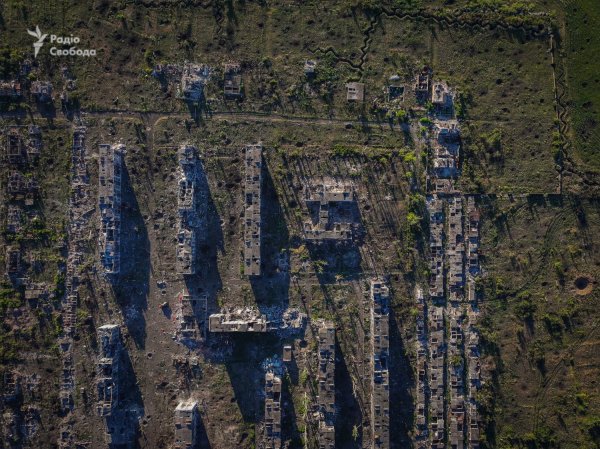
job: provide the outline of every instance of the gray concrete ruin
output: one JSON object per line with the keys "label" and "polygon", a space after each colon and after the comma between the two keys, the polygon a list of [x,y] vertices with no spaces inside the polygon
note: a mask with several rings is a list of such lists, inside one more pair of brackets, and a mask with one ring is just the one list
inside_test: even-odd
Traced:
{"label": "gray concrete ruin", "polygon": [[244,235],[244,274],[248,276],[259,276],[261,272],[261,206],[262,184],[262,143],[254,145],[247,145],[245,148],[245,190],[244,213],[245,222]]}
{"label": "gray concrete ruin", "polygon": [[197,250],[198,242],[203,239],[206,217],[206,192],[199,192],[198,188],[200,172],[202,168],[198,155],[197,147],[185,144],[178,149],[179,171],[179,176],[177,196],[178,202],[178,212],[176,258],[176,270],[178,274],[191,275],[197,272]]}
{"label": "gray concrete ruin", "polygon": [[274,366],[270,366],[265,373],[265,394],[264,417],[264,449],[279,449],[282,447],[281,420],[282,384],[282,377],[281,368]]}
{"label": "gray concrete ruin", "polygon": [[224,85],[223,89],[224,95],[226,99],[237,99],[243,97],[241,71],[241,67],[239,63],[229,63],[224,65],[224,76],[223,81]]}
{"label": "gray concrete ruin", "polygon": [[120,238],[121,224],[122,180],[123,161],[125,146],[119,145],[99,144],[99,177],[98,200],[100,215],[100,231],[99,236],[100,262],[106,274],[118,274],[120,270]]}
{"label": "gray concrete ruin", "polygon": [[207,303],[207,299],[206,295],[192,295],[184,290],[178,295],[175,313],[176,331],[177,339],[185,343],[196,344],[200,341],[204,340],[206,336]]}
{"label": "gray concrete ruin", "polygon": [[370,283],[371,337],[371,365],[372,369],[371,386],[371,415],[372,449],[389,449],[390,445],[389,424],[389,320],[390,294],[389,288],[382,279],[373,279]]}
{"label": "gray concrete ruin", "polygon": [[326,179],[312,185],[306,185],[304,192],[305,203],[310,215],[310,220],[304,223],[304,232],[306,240],[317,243],[334,240],[339,241],[348,241],[352,240],[357,223],[355,214],[356,206],[356,198],[352,184]]}
{"label": "gray concrete ruin", "polygon": [[268,331],[268,321],[266,316],[260,313],[259,309],[249,308],[237,308],[239,309],[224,310],[220,313],[210,315],[209,320],[209,331],[218,333],[229,332],[257,332],[259,333]]}
{"label": "gray concrete ruin", "polygon": [[97,364],[97,373],[96,386],[98,398],[96,409],[99,416],[103,417],[110,416],[119,405],[120,375],[120,362],[122,347],[121,335],[119,326],[115,324],[108,324],[98,328],[99,356]]}
{"label": "gray concrete ruin", "polygon": [[190,400],[179,402],[175,410],[174,417],[175,435],[173,449],[192,449],[197,447],[198,427],[199,418],[197,402],[190,399]]}
{"label": "gray concrete ruin", "polygon": [[335,394],[335,328],[332,322],[326,321],[319,326],[318,335],[319,349],[318,358],[318,429],[319,449],[335,449],[335,419],[336,415]]}
{"label": "gray concrete ruin", "polygon": [[204,88],[210,77],[210,69],[207,65],[194,64],[186,62],[183,67],[181,75],[180,88],[179,86],[178,97],[187,102],[198,103],[204,99]]}
{"label": "gray concrete ruin", "polygon": [[47,81],[34,81],[31,86],[31,93],[36,101],[40,103],[50,103],[53,101],[52,94],[53,87],[51,83]]}

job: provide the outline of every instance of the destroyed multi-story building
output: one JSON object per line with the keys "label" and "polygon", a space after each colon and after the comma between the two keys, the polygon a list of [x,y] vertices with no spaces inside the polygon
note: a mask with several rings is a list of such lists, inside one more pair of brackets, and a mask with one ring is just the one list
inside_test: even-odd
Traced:
{"label": "destroyed multi-story building", "polygon": [[428,389],[427,370],[428,365],[427,361],[428,335],[426,327],[426,304],[422,289],[417,287],[415,293],[417,311],[416,322],[416,364],[417,374],[416,378],[415,411],[415,425],[417,445],[418,449],[424,449],[426,441],[428,435],[427,422],[428,415],[427,410],[427,400],[426,393]]}
{"label": "destroyed multi-story building", "polygon": [[176,267],[177,273],[186,275],[195,274],[197,269],[197,246],[201,236],[204,223],[206,219],[205,210],[206,203],[203,199],[204,195],[198,191],[199,177],[201,165],[198,155],[198,150],[193,146],[185,144],[180,147],[178,151],[179,167],[178,196],[178,213],[176,259]]}
{"label": "destroyed multi-story building", "polygon": [[20,232],[23,226],[24,215],[22,208],[16,205],[8,205],[7,212],[6,228],[8,232],[12,233],[16,233]]}
{"label": "destroyed multi-story building", "polygon": [[318,384],[318,429],[319,449],[335,449],[335,419],[336,415],[335,396],[335,328],[332,322],[326,321],[320,326],[318,332]]}
{"label": "destroyed multi-story building", "polygon": [[39,157],[42,145],[42,140],[41,131],[39,127],[35,125],[30,125],[28,128],[28,143],[26,147],[27,158],[29,163],[35,162]]}
{"label": "destroyed multi-story building", "polygon": [[467,199],[467,253],[467,260],[468,270],[471,275],[477,275],[479,272],[479,235],[480,213],[476,207],[474,197],[470,196]]}
{"label": "destroyed multi-story building", "polygon": [[53,100],[52,96],[52,92],[53,88],[52,83],[45,81],[34,81],[31,86],[31,93],[35,100],[40,103],[49,103]]}
{"label": "destroyed multi-story building", "polygon": [[173,449],[193,449],[197,447],[199,418],[198,413],[198,406],[196,401],[190,400],[179,402],[175,410],[174,422],[175,434]]}
{"label": "destroyed multi-story building", "polygon": [[240,308],[236,309],[227,309],[215,314],[211,314],[209,318],[209,331],[212,332],[265,332],[269,331],[267,318],[258,309],[250,308]]}
{"label": "destroyed multi-story building", "polygon": [[19,99],[22,97],[22,93],[21,84],[17,81],[9,81],[5,82],[0,82],[0,100],[9,101],[14,101]]}
{"label": "destroyed multi-story building", "polygon": [[194,64],[185,62],[182,72],[179,93],[179,97],[187,102],[196,103],[201,102],[204,97],[204,89],[206,84],[210,77],[210,68],[205,65]]}
{"label": "destroyed multi-story building", "polygon": [[304,72],[305,76],[309,78],[314,77],[316,72],[317,62],[313,60],[305,60],[304,67]]}
{"label": "destroyed multi-story building", "polygon": [[23,164],[26,160],[25,146],[18,127],[10,127],[5,134],[5,150],[6,158],[9,164],[14,165],[18,165]]}
{"label": "destroyed multi-story building", "polygon": [[389,321],[390,291],[386,283],[381,279],[373,279],[370,283],[370,309],[371,327],[370,331],[371,345],[371,409],[372,449],[386,449],[390,448],[389,409]]}
{"label": "destroyed multi-story building", "polygon": [[178,339],[184,342],[194,344],[205,338],[206,331],[207,299],[206,295],[191,295],[188,291],[183,291],[178,296],[175,317],[177,328],[177,332]]}
{"label": "destroyed multi-story building", "polygon": [[454,196],[447,199],[448,207],[448,226],[447,243],[448,277],[448,296],[451,301],[463,300],[464,292],[465,279],[464,268],[465,246],[463,230],[463,225],[462,198],[459,196]]}
{"label": "destroyed multi-story building", "polygon": [[123,160],[125,145],[119,145],[99,144],[99,179],[98,200],[100,215],[100,229],[99,238],[100,262],[106,274],[118,274],[120,270],[120,241],[121,225],[122,183]]}
{"label": "destroyed multi-story building", "polygon": [[98,398],[96,409],[98,415],[103,417],[110,416],[117,407],[119,403],[120,393],[120,362],[122,347],[121,335],[119,326],[115,324],[107,324],[98,328],[99,355],[97,366],[97,370],[96,387]]}
{"label": "destroyed multi-story building", "polygon": [[431,196],[427,198],[426,204],[429,215],[429,226],[430,230],[429,245],[430,255],[429,296],[434,299],[440,299],[444,297],[444,215],[443,202],[435,196]]}
{"label": "destroyed multi-story building", "polygon": [[243,97],[243,89],[241,73],[241,68],[240,64],[236,63],[229,63],[224,65],[224,77],[223,81],[224,85],[224,90],[223,90],[225,98],[230,99],[235,99]]}
{"label": "destroyed multi-story building", "polygon": [[351,82],[346,84],[346,91],[347,101],[352,102],[364,102],[364,91],[365,87],[364,83],[355,82]]}
{"label": "destroyed multi-story building", "polygon": [[448,437],[451,449],[464,449],[464,443],[465,418],[464,383],[463,338],[461,310],[456,306],[452,306],[448,308],[449,330],[447,350],[448,364],[448,383],[449,393],[448,416]]}
{"label": "destroyed multi-story building", "polygon": [[282,376],[281,369],[275,366],[270,366],[265,373],[265,393],[264,416],[264,449],[280,449],[282,446],[281,411],[282,395]]}
{"label": "destroyed multi-story building", "polygon": [[305,203],[310,215],[310,220],[304,223],[305,238],[309,241],[315,242],[322,242],[331,240],[348,241],[353,238],[357,224],[357,207],[355,194],[351,184],[329,180],[324,180],[314,185],[308,185],[304,191]]}
{"label": "destroyed multi-story building", "polygon": [[445,337],[444,308],[439,306],[430,306],[428,320],[429,328],[429,339],[428,343],[429,349],[429,390],[430,394],[429,403],[429,430],[431,446],[434,449],[443,449],[445,445],[445,375],[444,371],[445,357]]}
{"label": "destroyed multi-story building", "polygon": [[17,246],[10,247],[10,246],[6,248],[6,273],[9,275],[13,275],[19,273],[21,266],[21,251]]}
{"label": "destroyed multi-story building", "polygon": [[420,73],[418,73],[415,81],[414,88],[416,94],[419,99],[423,99],[428,97],[430,88],[431,76],[431,72],[429,68],[425,67]]}
{"label": "destroyed multi-story building", "polygon": [[244,238],[244,274],[251,276],[259,276],[261,272],[261,206],[262,184],[262,144],[248,145],[245,148],[245,188],[244,217],[245,221]]}

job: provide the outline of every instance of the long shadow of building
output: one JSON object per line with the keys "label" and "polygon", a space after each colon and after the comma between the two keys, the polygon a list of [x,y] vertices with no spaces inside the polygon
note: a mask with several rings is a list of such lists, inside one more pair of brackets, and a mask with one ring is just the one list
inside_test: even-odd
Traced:
{"label": "long shadow of building", "polygon": [[121,254],[121,266],[119,274],[115,278],[114,292],[118,305],[121,307],[127,328],[137,348],[144,349],[146,336],[146,321],[144,315],[148,306],[148,302],[151,262],[150,246],[147,229],[136,197],[126,165],[123,163],[122,177],[121,242],[120,250]]}

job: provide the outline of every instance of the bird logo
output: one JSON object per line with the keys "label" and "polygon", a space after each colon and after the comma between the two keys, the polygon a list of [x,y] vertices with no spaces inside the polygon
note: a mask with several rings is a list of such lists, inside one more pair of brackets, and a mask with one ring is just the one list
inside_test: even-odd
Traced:
{"label": "bird logo", "polygon": [[38,54],[40,49],[43,45],[43,43],[45,39],[48,35],[46,34],[42,34],[42,33],[40,29],[37,25],[35,31],[27,30],[27,33],[32,36],[36,38],[37,40],[38,41],[33,44],[34,50],[34,59]]}

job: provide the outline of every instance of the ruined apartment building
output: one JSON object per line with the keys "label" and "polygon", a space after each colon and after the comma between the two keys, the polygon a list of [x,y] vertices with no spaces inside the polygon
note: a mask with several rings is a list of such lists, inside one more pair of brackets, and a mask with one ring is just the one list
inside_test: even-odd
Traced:
{"label": "ruined apartment building", "polygon": [[427,353],[428,347],[426,323],[425,319],[426,309],[426,304],[422,289],[418,286],[415,292],[416,306],[418,312],[416,318],[416,355],[417,377],[415,400],[415,438],[417,442],[416,449],[425,449],[427,446],[426,441],[428,433],[427,425],[428,421],[426,393],[428,388],[427,375]]}
{"label": "ruined apartment building", "polygon": [[231,310],[224,310],[220,313],[210,315],[209,320],[209,331],[218,333],[231,332],[257,332],[259,333],[268,331],[268,321],[265,315],[261,314],[259,310],[251,308],[240,308]]}
{"label": "ruined apartment building", "polygon": [[444,298],[444,218],[443,201],[435,196],[427,197],[427,209],[429,214],[430,234],[429,240],[430,256],[429,296],[433,299],[440,299]]}
{"label": "ruined apartment building", "polygon": [[245,185],[245,199],[244,206],[245,210],[244,253],[244,274],[251,276],[259,276],[261,273],[261,196],[262,174],[262,144],[250,145],[245,147],[245,168],[246,172]]}
{"label": "ruined apartment building", "polygon": [[279,449],[282,447],[281,426],[281,406],[282,384],[281,372],[273,367],[267,370],[265,376],[265,398],[264,421],[265,428],[264,433],[264,449]]}
{"label": "ruined apartment building", "polygon": [[444,308],[439,306],[430,306],[428,320],[429,328],[428,330],[429,338],[428,344],[429,348],[429,390],[430,395],[429,402],[429,429],[431,449],[445,449],[445,374],[444,370],[445,358],[445,339]]}
{"label": "ruined apartment building", "polygon": [[99,144],[99,180],[98,199],[100,215],[100,233],[99,238],[100,260],[106,274],[118,274],[120,270],[120,244],[122,180],[123,158],[125,146],[119,145]]}
{"label": "ruined apartment building", "polygon": [[319,438],[319,449],[335,449],[335,418],[336,414],[335,399],[335,328],[332,322],[326,321],[320,326],[318,332],[319,351],[318,356],[319,363],[318,374],[318,402],[319,424],[318,432]]}
{"label": "ruined apartment building", "polygon": [[198,210],[200,204],[198,192],[198,177],[200,161],[197,148],[190,145],[183,145],[178,149],[179,175],[177,195],[178,203],[177,239],[176,254],[176,270],[178,274],[191,275],[197,272],[197,246],[200,221],[205,218]]}
{"label": "ruined apartment building", "polygon": [[464,269],[465,247],[463,228],[463,218],[462,199],[459,195],[448,198],[448,232],[447,247],[446,251],[448,263],[448,296],[451,301],[461,301],[464,297],[464,290],[465,280]]}
{"label": "ruined apartment building", "polygon": [[447,310],[449,320],[449,336],[447,348],[448,364],[448,380],[449,394],[448,417],[449,424],[448,431],[448,437],[451,449],[464,449],[465,414],[464,395],[464,370],[463,349],[462,312],[459,307],[451,306]]}
{"label": "ruined apartment building", "polygon": [[332,240],[341,241],[348,241],[352,239],[353,233],[353,226],[355,219],[353,210],[356,205],[356,199],[354,191],[350,184],[331,181],[324,181],[312,186],[307,186],[304,193],[306,205],[310,215],[310,221],[304,222],[304,231],[306,240],[316,242]]}
{"label": "ruined apartment building", "polygon": [[198,419],[199,421],[197,401],[189,400],[180,402],[175,409],[174,423],[175,429],[175,435],[173,449],[192,449],[197,447]]}
{"label": "ruined apartment building", "polygon": [[182,291],[178,296],[177,301],[177,309],[175,315],[177,338],[183,342],[195,343],[205,338],[207,307],[207,299],[206,295],[197,296],[193,295],[186,291]]}
{"label": "ruined apartment building", "polygon": [[107,324],[98,328],[99,356],[97,364],[97,377],[96,381],[98,400],[96,409],[99,416],[103,417],[110,416],[114,410],[118,408],[119,400],[120,368],[120,361],[122,346],[120,330],[119,326],[115,324]]}
{"label": "ruined apartment building", "polygon": [[390,448],[389,435],[389,317],[390,295],[389,288],[383,280],[375,279],[370,282],[371,316],[371,340],[372,364],[371,393],[371,409],[372,449],[386,449]]}

